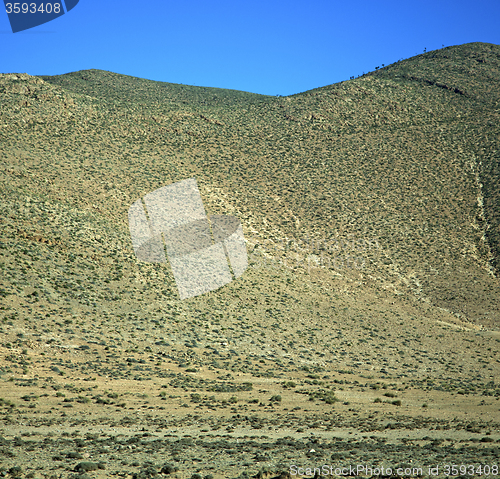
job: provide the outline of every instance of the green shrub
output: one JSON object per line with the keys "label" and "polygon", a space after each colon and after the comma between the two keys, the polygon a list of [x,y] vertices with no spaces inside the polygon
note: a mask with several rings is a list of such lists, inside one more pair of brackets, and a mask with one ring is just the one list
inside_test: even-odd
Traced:
{"label": "green shrub", "polygon": [[170,464],[165,464],[162,468],[160,472],[162,473],[160,474],[165,474],[167,475],[178,471],[177,467],[174,466]]}
{"label": "green shrub", "polygon": [[93,471],[98,469],[98,464],[93,462],[82,462],[78,464],[75,467],[74,471],[77,472],[84,472]]}

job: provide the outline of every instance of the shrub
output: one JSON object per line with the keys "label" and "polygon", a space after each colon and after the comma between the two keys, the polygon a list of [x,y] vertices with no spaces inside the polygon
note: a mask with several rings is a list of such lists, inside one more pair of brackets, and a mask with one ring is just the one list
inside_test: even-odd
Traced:
{"label": "shrub", "polygon": [[75,472],[84,472],[93,471],[98,469],[98,464],[93,462],[81,462],[75,466]]}
{"label": "shrub", "polygon": [[21,467],[19,466],[14,466],[8,470],[8,473],[13,477],[21,477],[23,471]]}
{"label": "shrub", "polygon": [[485,437],[481,438],[480,442],[485,443],[489,443],[494,442],[494,439],[490,437]]}
{"label": "shrub", "polygon": [[160,472],[167,475],[172,473],[177,472],[178,469],[174,466],[170,464],[165,464],[162,468]]}

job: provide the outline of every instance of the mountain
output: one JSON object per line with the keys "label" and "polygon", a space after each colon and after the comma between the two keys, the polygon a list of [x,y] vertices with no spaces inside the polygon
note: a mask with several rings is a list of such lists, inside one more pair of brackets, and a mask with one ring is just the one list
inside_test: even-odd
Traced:
{"label": "mountain", "polygon": [[[79,459],[94,458],[94,474],[127,473],[153,478],[165,459],[182,474],[225,477],[289,469],[290,464],[405,464],[410,453],[416,464],[437,464],[442,456],[461,464],[495,462],[493,441],[500,441],[498,405],[500,298],[500,150],[499,145],[500,45],[472,43],[429,52],[380,68],[358,78],[286,97],[273,97],[236,91],[163,83],[97,70],[38,77],[17,73],[0,75],[1,230],[1,278],[0,409],[4,423],[0,467],[48,470],[52,467],[80,471]],[[243,227],[251,264],[242,277],[215,291],[180,302],[169,264],[137,263],[131,244],[127,214],[130,204],[157,188],[195,176],[208,214],[238,216]],[[16,439],[27,425],[41,437],[29,441]],[[37,464],[30,460],[29,448],[39,448]],[[54,425],[59,435],[47,443]]]}

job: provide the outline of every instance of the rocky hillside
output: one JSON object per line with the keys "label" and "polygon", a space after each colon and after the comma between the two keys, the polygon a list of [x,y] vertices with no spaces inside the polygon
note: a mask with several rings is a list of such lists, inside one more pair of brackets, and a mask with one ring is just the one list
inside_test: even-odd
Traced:
{"label": "rocky hillside", "polygon": [[[13,475],[35,472],[72,475],[154,477],[163,470],[180,477],[229,477],[284,470],[290,461],[334,463],[376,460],[402,465],[410,455],[423,465],[447,459],[462,463],[494,461],[494,442],[500,440],[498,405],[500,294],[499,45],[475,43],[434,51],[392,64],[353,80],[286,97],[271,97],[235,91],[156,82],[93,69],[46,78],[14,73],[0,75],[0,415],[0,473]],[[242,277],[211,293],[180,302],[169,265],[136,262],[127,223],[128,208],[136,200],[161,186],[196,176],[208,215],[233,214],[241,220],[251,264]]]}

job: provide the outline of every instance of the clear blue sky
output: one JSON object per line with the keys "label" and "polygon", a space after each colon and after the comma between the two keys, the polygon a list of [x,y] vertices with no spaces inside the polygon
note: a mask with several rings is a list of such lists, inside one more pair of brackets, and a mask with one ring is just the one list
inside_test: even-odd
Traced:
{"label": "clear blue sky", "polygon": [[169,0],[81,0],[74,9],[53,21],[23,32],[12,33],[2,4],[0,11],[0,72],[26,72],[33,75],[52,75],[94,68],[155,80],[201,86],[220,87],[272,95],[288,95],[349,79],[379,66],[441,47],[479,41],[500,44],[500,0],[460,0],[406,1],[361,0],[355,1],[315,0],[301,1],[255,0],[251,1]]}

